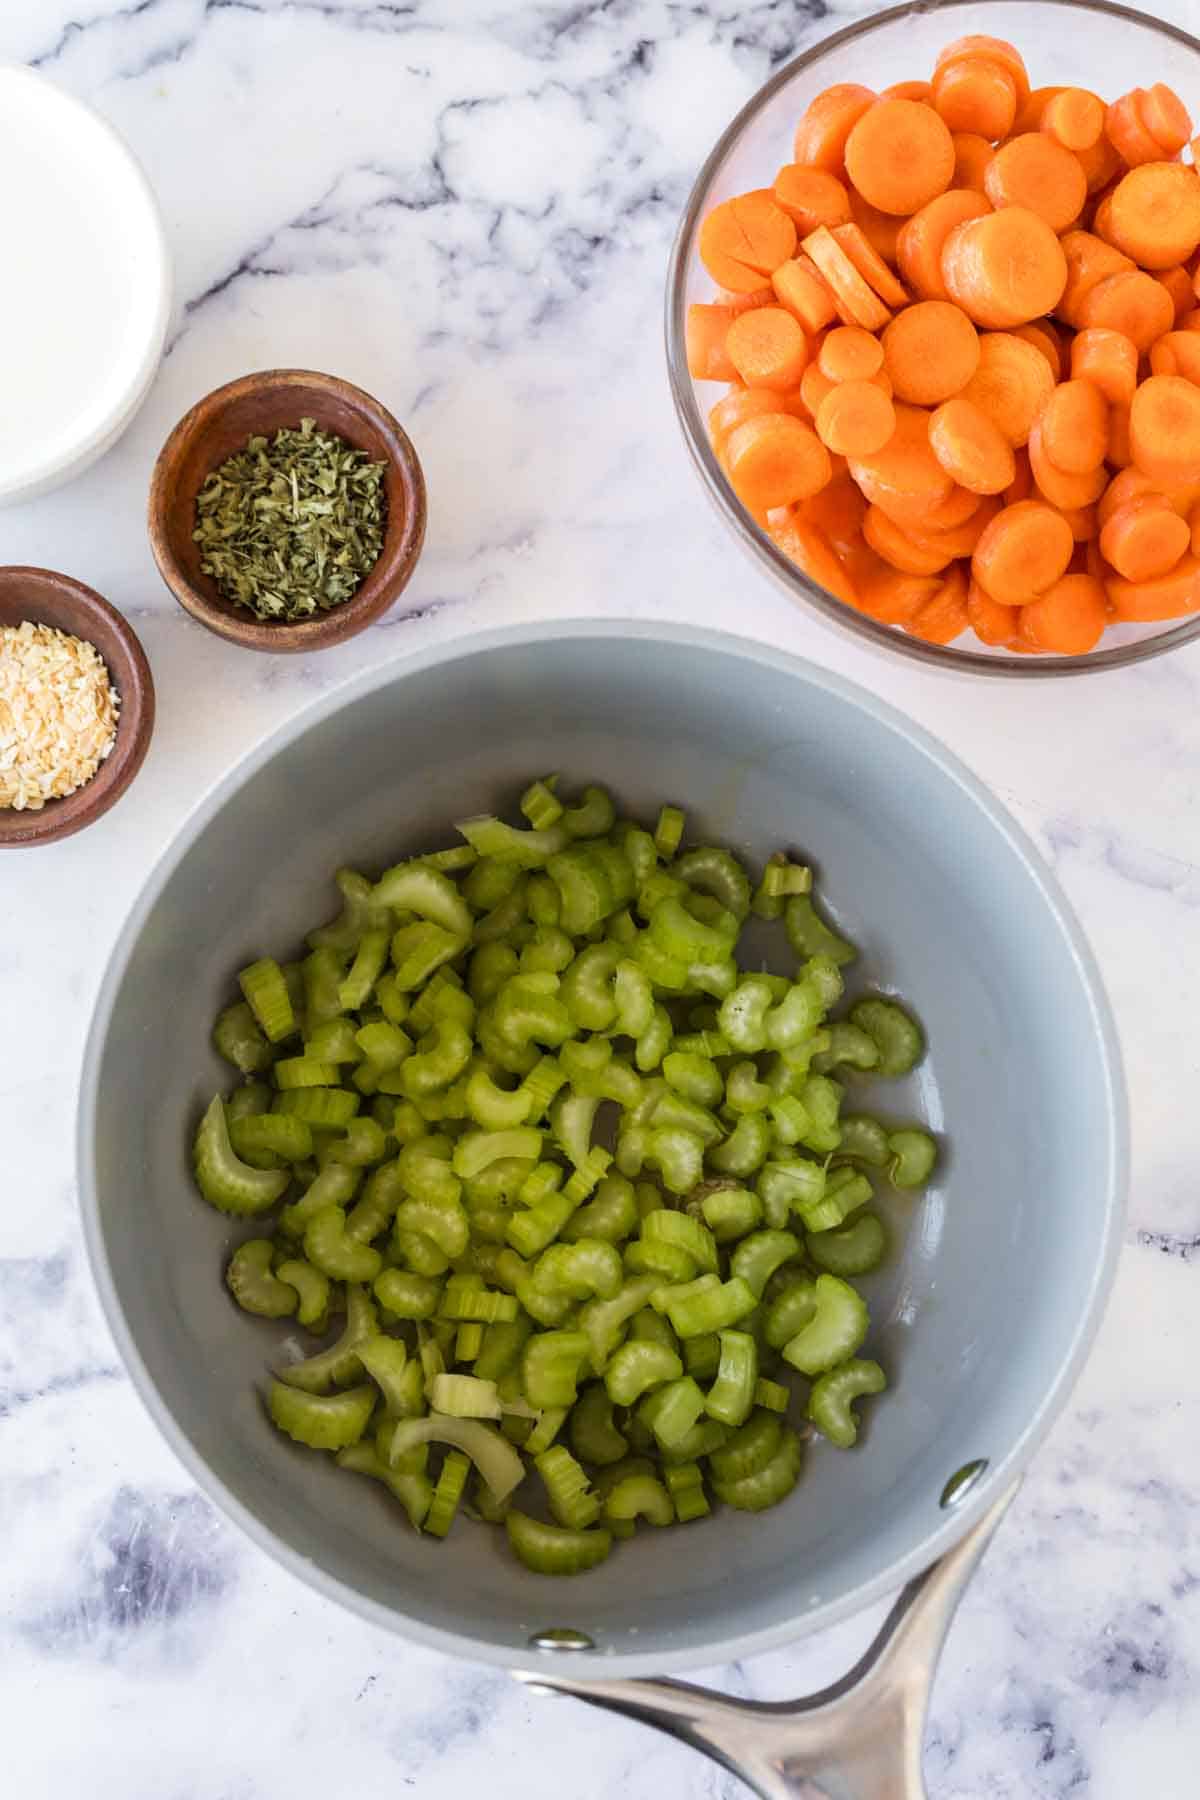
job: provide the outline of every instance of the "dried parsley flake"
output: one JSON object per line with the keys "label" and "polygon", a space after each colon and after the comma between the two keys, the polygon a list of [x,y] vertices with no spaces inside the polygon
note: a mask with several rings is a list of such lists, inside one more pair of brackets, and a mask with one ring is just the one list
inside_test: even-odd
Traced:
{"label": "dried parsley flake", "polygon": [[341,437],[317,429],[313,418],[303,418],[298,429],[282,428],[272,437],[256,436],[208,476],[196,500],[197,522],[192,536],[202,552],[201,570],[212,578],[226,599],[268,621],[296,621],[330,610],[349,599],[372,569],[382,550],[386,522],[385,463],[376,463]]}

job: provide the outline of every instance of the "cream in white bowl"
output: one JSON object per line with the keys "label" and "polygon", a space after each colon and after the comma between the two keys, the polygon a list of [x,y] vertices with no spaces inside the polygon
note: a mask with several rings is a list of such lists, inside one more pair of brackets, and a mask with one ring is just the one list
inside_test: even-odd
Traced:
{"label": "cream in white bowl", "polygon": [[115,131],[95,113],[32,69],[0,65],[0,165],[3,169],[4,272],[0,287],[0,366],[5,404],[0,408],[0,505],[29,498],[72,477],[101,455],[127,427],[148,391],[162,355],[171,300],[170,267],[157,203],[140,166]]}

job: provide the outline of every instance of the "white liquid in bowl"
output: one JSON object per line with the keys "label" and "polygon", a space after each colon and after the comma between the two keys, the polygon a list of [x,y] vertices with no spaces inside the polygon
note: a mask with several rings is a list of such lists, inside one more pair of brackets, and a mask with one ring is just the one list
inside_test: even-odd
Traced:
{"label": "white liquid in bowl", "polygon": [[102,453],[129,423],[147,390],[161,356],[169,312],[170,280],[162,229],[153,195],[137,163],[109,125],[33,70],[7,66],[0,68],[0,221],[5,248],[0,275],[0,502],[26,498],[71,476]]}

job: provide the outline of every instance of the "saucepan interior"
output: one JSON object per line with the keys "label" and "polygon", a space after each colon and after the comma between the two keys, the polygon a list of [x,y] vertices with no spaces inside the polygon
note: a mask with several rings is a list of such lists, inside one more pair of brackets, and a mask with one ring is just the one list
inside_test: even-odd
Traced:
{"label": "saucepan interior", "polygon": [[[222,783],[184,828],[127,926],[103,989],[84,1074],[80,1149],[88,1233],[99,1284],[119,1341],[152,1412],[200,1483],[261,1544],[312,1585],[371,1619],[442,1648],[505,1665],[528,1663],[530,1636],[556,1626],[584,1632],[596,1648],[572,1658],[574,1675],[661,1672],[757,1650],[829,1623],[918,1570],[975,1518],[1029,1452],[1067,1391],[1099,1317],[1117,1241],[1124,1166],[1124,1102],[1106,1007],[1088,954],[1057,889],[1008,818],[943,748],[872,697],[811,666],[735,639],[681,629],[581,624],[499,632],[368,675],[278,734]],[[219,1279],[229,1246],[246,1234],[200,1202],[189,1180],[187,1143],[200,1109],[224,1081],[208,1033],[235,970],[262,952],[290,949],[333,904],[330,873],[345,862],[370,869],[449,841],[454,818],[509,805],[523,780],[548,771],[609,784],[626,808],[650,818],[664,798],[686,807],[690,837],[725,841],[754,861],[782,845],[811,857],[839,923],[864,949],[853,980],[896,990],[910,1000],[928,1030],[929,1058],[906,1087],[878,1098],[891,1114],[924,1116],[945,1138],[939,1177],[919,1201],[893,1210],[899,1241],[887,1268],[869,1283],[876,1325],[869,1345],[892,1379],[853,1453],[815,1444],[790,1501],[760,1517],[732,1513],[624,1543],[599,1571],[557,1582],[522,1571],[497,1533],[462,1522],[445,1545],[414,1536],[386,1493],[281,1438],[263,1418],[259,1387],[285,1329],[239,1314]],[[978,1458],[988,1470],[957,1512],[940,1504],[949,1477]]]}

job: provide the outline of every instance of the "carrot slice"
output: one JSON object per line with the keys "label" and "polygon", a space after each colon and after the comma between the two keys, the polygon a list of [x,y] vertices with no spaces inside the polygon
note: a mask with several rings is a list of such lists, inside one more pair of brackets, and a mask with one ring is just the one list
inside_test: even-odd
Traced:
{"label": "carrot slice", "polygon": [[1040,129],[1050,102],[1057,96],[1070,90],[1061,86],[1044,86],[1029,91],[1018,109],[1012,128],[1013,135]]}
{"label": "carrot slice", "polygon": [[922,80],[905,80],[880,90],[879,98],[904,98],[928,103],[932,92],[931,82]]}
{"label": "carrot slice", "polygon": [[834,227],[850,220],[849,199],[846,188],[836,175],[824,169],[792,163],[781,168],[775,179],[773,191],[776,202],[793,221],[801,236],[823,225]]}
{"label": "carrot slice", "polygon": [[1079,322],[1086,328],[1102,328],[1120,331],[1131,339],[1141,354],[1174,325],[1174,311],[1170,296],[1153,276],[1139,269],[1109,276],[1092,289],[1082,304]]}
{"label": "carrot slice", "polygon": [[790,512],[786,519],[768,527],[771,537],[781,551],[812,581],[846,603],[858,606],[858,597],[853,581],[820,529],[802,517]]}
{"label": "carrot slice", "polygon": [[1106,461],[1119,470],[1126,470],[1133,461],[1129,430],[1130,407],[1114,405],[1110,408],[1109,421],[1109,431]]}
{"label": "carrot slice", "polygon": [[943,246],[942,271],[948,292],[977,324],[1002,329],[1032,321],[1055,310],[1067,281],[1067,260],[1054,232],[1041,216],[1015,204],[953,228]]}
{"label": "carrot slice", "polygon": [[861,573],[856,570],[855,580],[861,608],[882,623],[904,625],[940,591],[941,582],[937,576],[922,576],[894,569],[866,545],[872,564]]}
{"label": "carrot slice", "polygon": [[817,527],[839,553],[860,541],[867,503],[857,485],[847,471],[836,473],[824,488],[801,504],[800,513],[804,518]]}
{"label": "carrot slice", "polygon": [[1013,505],[1022,500],[1036,498],[1036,490],[1027,449],[1023,447],[1014,447],[1015,469],[1014,479],[1002,497],[1005,505]]}
{"label": "carrot slice", "polygon": [[960,395],[945,402],[934,412],[929,425],[929,441],[937,460],[959,485],[981,495],[998,494],[1009,486],[1016,474],[1012,447],[996,425],[980,408]]}
{"label": "carrot slice", "polygon": [[[982,192],[956,188],[936,197],[902,224],[897,240],[897,259],[904,278],[920,299],[945,301],[948,297],[941,269],[942,250],[947,236],[958,225],[992,211],[991,203]],[[987,151],[990,160],[991,148],[988,144]]]}
{"label": "carrot slice", "polygon": [[1110,104],[1107,110],[1105,128],[1106,136],[1124,163],[1131,167],[1162,159],[1162,149],[1144,122],[1138,102],[1138,90],[1134,90]]}
{"label": "carrot slice", "polygon": [[972,578],[969,587],[966,606],[969,624],[981,642],[993,646],[1007,645],[1019,629],[1020,612],[1018,608],[995,600]]}
{"label": "carrot slice", "polygon": [[1072,509],[1061,509],[1071,529],[1073,537],[1077,546],[1097,538],[1099,533],[1098,511],[1096,505],[1090,504]]}
{"label": "carrot slice", "polygon": [[709,432],[714,449],[720,454],[725,440],[733,430],[751,418],[767,413],[794,412],[798,417],[802,406],[799,394],[786,394],[762,388],[745,388],[737,387],[714,405],[709,414]]}
{"label": "carrot slice", "polygon": [[839,173],[843,165],[846,140],[855,123],[876,101],[877,97],[874,91],[860,84],[843,83],[832,86],[816,96],[804,113],[796,129],[794,141],[794,159],[798,163]]}
{"label": "carrot slice", "polygon": [[839,316],[848,324],[855,324],[873,331],[882,329],[892,315],[864,279],[828,228],[821,227],[804,238],[803,249],[817,267],[832,292]]}
{"label": "carrot slice", "polygon": [[1152,580],[1167,574],[1191,547],[1191,532],[1188,522],[1175,511],[1162,494],[1146,493],[1131,499],[1111,513],[1100,534],[1100,547],[1104,556],[1121,577],[1133,582]]}
{"label": "carrot slice", "polygon": [[801,256],[784,263],[772,276],[772,288],[779,303],[795,316],[809,335],[815,335],[838,316],[836,304],[831,290],[809,257]]}
{"label": "carrot slice", "polygon": [[981,337],[979,366],[963,391],[963,397],[970,400],[989,417],[1015,449],[1027,443],[1032,426],[1043,410],[1054,388],[1054,377],[1044,356],[1034,346],[1010,333],[984,333]]}
{"label": "carrot slice", "polygon": [[814,421],[822,403],[833,390],[836,384],[826,375],[818,363],[809,363],[801,382],[800,392],[803,403],[809,415]]}
{"label": "carrot slice", "polygon": [[1200,389],[1181,376],[1153,374],[1141,383],[1133,398],[1130,411],[1130,442],[1134,463],[1147,474],[1160,480],[1180,482],[1200,477]]}
{"label": "carrot slice", "polygon": [[1104,102],[1095,94],[1081,88],[1065,88],[1050,96],[1042,111],[1038,127],[1071,152],[1087,151],[1093,148],[1103,136],[1106,110]]}
{"label": "carrot slice", "polygon": [[685,340],[688,370],[695,380],[735,381],[738,373],[728,354],[726,340],[734,315],[730,308],[720,305],[693,303],[688,308],[685,330]]}
{"label": "carrot slice", "polygon": [[850,223],[833,227],[833,236],[863,278],[880,298],[889,306],[902,307],[908,303],[909,295],[882,257],[877,253],[858,225]]}
{"label": "carrot slice", "polygon": [[1109,483],[1098,504],[1098,514],[1101,527],[1105,525],[1114,512],[1135,498],[1148,494],[1156,494],[1164,498],[1163,490],[1148,476],[1136,468],[1130,467],[1121,470]]}
{"label": "carrot slice", "polygon": [[801,500],[818,491],[833,475],[828,452],[809,425],[792,415],[783,413],[755,416],[732,430],[726,442],[726,463],[731,483],[740,500],[755,512]]}
{"label": "carrot slice", "polygon": [[981,497],[956,484],[942,502],[926,510],[920,522],[920,530],[930,532],[951,531],[963,525],[981,509]]}
{"label": "carrot slice", "polygon": [[967,610],[967,577],[960,565],[955,564],[947,572],[945,578],[934,596],[923,604],[904,626],[910,634],[934,644],[947,645],[968,629],[969,621]]}
{"label": "carrot slice", "polygon": [[1115,274],[1134,270],[1133,261],[1092,233],[1080,230],[1064,234],[1061,244],[1067,263],[1067,281],[1056,312],[1068,324],[1079,327],[1081,309],[1088,296],[1103,280]]}
{"label": "carrot slice", "polygon": [[725,351],[737,374],[748,387],[766,387],[785,391],[798,386],[808,361],[808,342],[804,332],[792,313],[781,307],[763,307],[741,314],[729,323],[725,343]]}
{"label": "carrot slice", "polygon": [[1015,78],[1003,64],[983,56],[964,56],[936,69],[932,85],[932,104],[951,132],[975,132],[990,140],[1004,138],[1011,132],[1018,107],[1018,94]]}
{"label": "carrot slice", "polygon": [[972,562],[972,574],[989,595],[1005,604],[1023,605],[1051,586],[1066,571],[1074,547],[1069,526],[1055,507],[1030,499],[1005,508],[989,523],[976,547]]}
{"label": "carrot slice", "polygon": [[902,99],[880,100],[859,118],[845,142],[846,173],[855,188],[870,204],[889,214],[911,214],[949,186],[954,170],[954,148],[949,129],[933,108],[920,102]]}
{"label": "carrot slice", "polygon": [[796,239],[795,225],[775,202],[769,190],[758,190],[732,198],[711,209],[701,225],[698,244],[700,257],[709,273],[721,287],[740,293],[750,293],[762,287],[780,265],[794,254]]}
{"label": "carrot slice", "polygon": [[984,185],[984,172],[994,153],[992,141],[976,132],[952,132],[955,155],[955,167],[950,190],[971,190],[982,194]]}
{"label": "carrot slice", "polygon": [[937,546],[922,546],[914,542],[889,515],[876,505],[871,505],[867,511],[863,529],[867,543],[893,567],[913,575],[933,575],[941,572],[953,559],[952,553]]}
{"label": "carrot slice", "polygon": [[[1112,404],[1126,406],[1130,405],[1137,383],[1138,352],[1131,340],[1119,332],[1101,329],[1079,331],[1071,343],[1071,378],[1087,380]],[[1157,370],[1151,351],[1155,372],[1172,373],[1183,372],[1175,369]],[[1196,365],[1200,370],[1200,341],[1197,342]],[[1174,333],[1159,342],[1167,343]]]}
{"label": "carrot slice", "polygon": [[1124,167],[1121,157],[1106,134],[1102,134],[1095,146],[1075,152],[1084,171],[1089,195],[1093,195],[1104,189]]}
{"label": "carrot slice", "polygon": [[945,301],[921,301],[909,307],[895,317],[883,333],[884,362],[896,395],[902,400],[921,405],[937,405],[964,389],[976,371],[980,360],[980,341],[973,325],[962,308]]}
{"label": "carrot slice", "polygon": [[929,414],[919,408],[902,404],[895,407],[896,427],[892,437],[880,451],[869,457],[849,458],[849,471],[868,500],[896,516],[895,508],[920,518],[946,500],[954,484],[936,459],[929,442]]}
{"label": "carrot slice", "polygon": [[1028,342],[1044,356],[1056,380],[1062,375],[1062,352],[1059,337],[1049,320],[1041,320],[1013,328],[1012,334]]}
{"label": "carrot slice", "polygon": [[989,523],[1002,510],[1002,502],[997,496],[988,496],[981,499],[974,513],[963,523],[951,529],[939,530],[927,529],[925,522],[909,523],[902,519],[896,519],[911,541],[921,549],[942,552],[948,559],[970,558]]}
{"label": "carrot slice", "polygon": [[1171,297],[1175,312],[1175,322],[1177,326],[1182,317],[1194,306],[1194,293],[1191,279],[1186,268],[1180,264],[1157,272],[1155,276]]}
{"label": "carrot slice", "polygon": [[897,261],[896,246],[899,232],[904,222],[903,217],[886,213],[869,204],[855,189],[850,188],[850,203],[853,222],[858,225],[872,247],[886,263],[894,267]]}
{"label": "carrot slice", "polygon": [[821,402],[814,417],[818,434],[829,450],[848,457],[870,456],[883,449],[894,433],[896,424],[894,407],[889,397],[869,380],[847,380],[833,387]]}
{"label": "carrot slice", "polygon": [[1017,205],[1041,216],[1056,234],[1063,231],[1077,219],[1087,196],[1086,178],[1077,157],[1044,132],[1032,132],[1008,139],[995,153],[985,171],[984,190],[996,209]]}
{"label": "carrot slice", "polygon": [[1073,379],[1057,385],[1038,422],[1043,450],[1057,468],[1067,473],[1085,475],[1103,463],[1107,444],[1107,404],[1101,390],[1085,379]]}
{"label": "carrot slice", "polygon": [[1194,169],[1172,162],[1150,162],[1130,170],[1116,186],[1105,205],[1110,209],[1105,237],[1147,270],[1164,270],[1189,258],[1200,243],[1200,178]]}
{"label": "carrot slice", "polygon": [[1087,473],[1060,470],[1045,453],[1040,420],[1031,430],[1028,445],[1031,468],[1036,485],[1042,497],[1060,510],[1070,511],[1096,503],[1108,482],[1103,462]]}
{"label": "carrot slice", "polygon": [[1110,578],[1106,584],[1109,604],[1115,619],[1131,622],[1150,622],[1184,616],[1200,609],[1200,560],[1190,553],[1182,558],[1168,574],[1153,581],[1133,583],[1119,577]]}
{"label": "carrot slice", "polygon": [[766,284],[746,293],[737,293],[727,290],[720,291],[718,298],[720,304],[727,307],[735,315],[760,306],[775,304],[774,290],[770,284]]}
{"label": "carrot slice", "polygon": [[998,63],[1011,74],[1017,87],[1019,102],[1023,107],[1030,97],[1030,84],[1024,62],[1017,48],[1009,41],[985,34],[970,34],[953,41],[944,47],[937,57],[935,69],[939,69],[961,59],[973,56],[982,57]]}
{"label": "carrot slice", "polygon": [[1019,628],[1020,636],[1036,648],[1068,655],[1083,654],[1095,647],[1108,623],[1106,594],[1102,583],[1089,574],[1066,574],[1045,592],[1022,607]]}
{"label": "carrot slice", "polygon": [[1177,94],[1165,84],[1159,83],[1146,90],[1135,90],[1137,111],[1142,124],[1158,145],[1165,158],[1172,157],[1184,148],[1191,136],[1192,126],[1190,115]]}
{"label": "carrot slice", "polygon": [[883,368],[884,360],[883,348],[878,338],[859,327],[839,327],[827,332],[821,346],[818,361],[822,372],[833,382],[849,380],[867,380]]}
{"label": "carrot slice", "polygon": [[1150,366],[1153,374],[1181,376],[1196,385],[1200,385],[1200,333],[1192,331],[1169,331],[1150,348]]}

